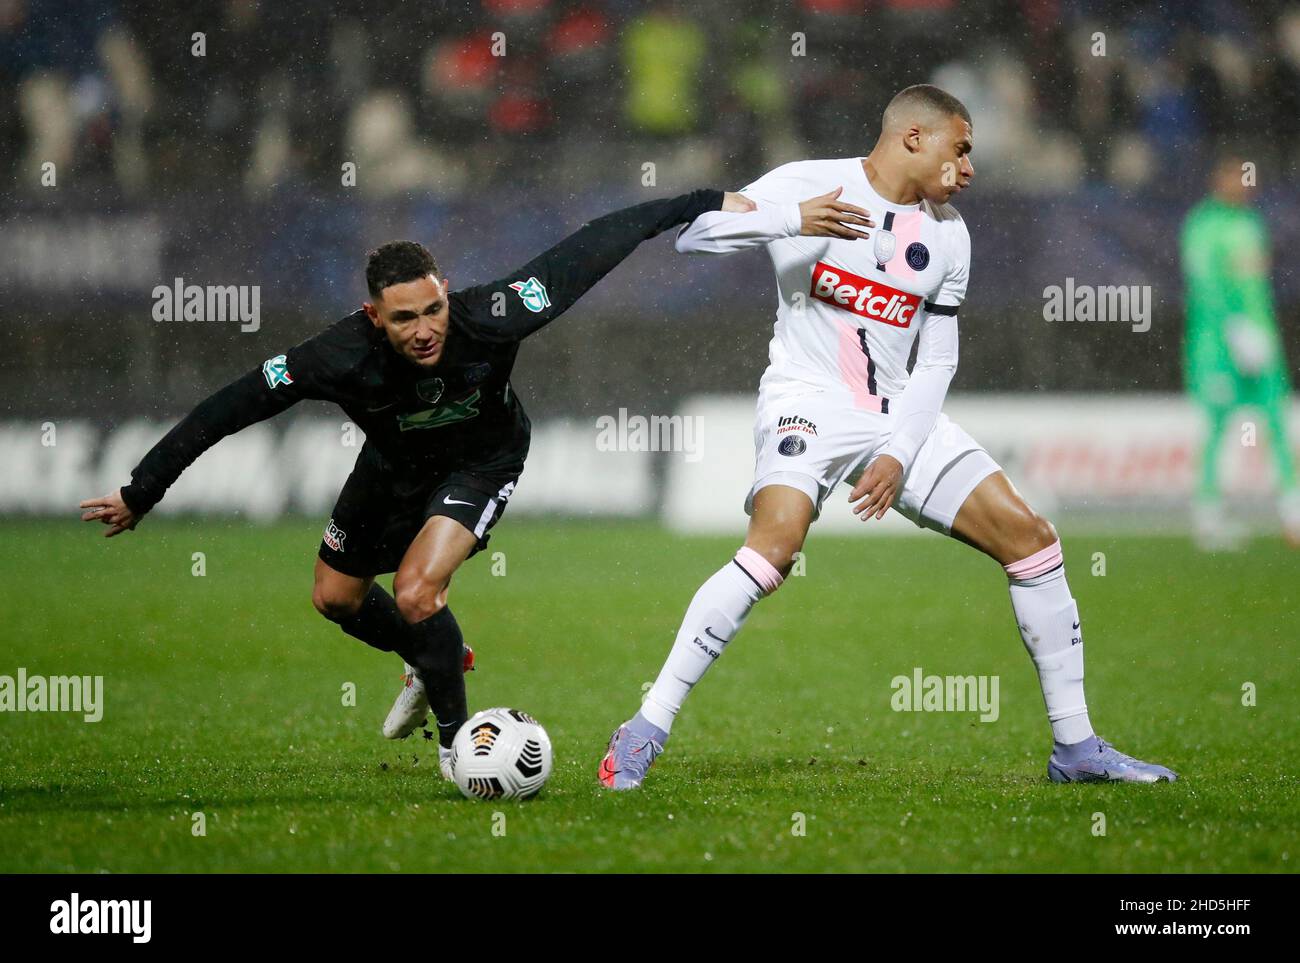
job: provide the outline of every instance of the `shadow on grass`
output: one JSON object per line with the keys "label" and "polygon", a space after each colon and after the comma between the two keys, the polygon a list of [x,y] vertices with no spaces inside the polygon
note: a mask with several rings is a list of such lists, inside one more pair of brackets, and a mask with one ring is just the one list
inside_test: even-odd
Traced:
{"label": "shadow on grass", "polygon": [[367,775],[375,777],[346,790],[336,786],[326,787],[316,783],[304,784],[301,791],[288,792],[275,789],[262,793],[244,791],[236,793],[196,786],[190,794],[139,795],[66,785],[35,784],[26,786],[7,786],[0,790],[0,823],[7,817],[32,814],[183,810],[186,814],[206,810],[223,810],[288,805],[372,806],[385,808],[412,803],[468,802],[456,789],[432,772],[412,769],[391,769],[385,772],[375,765],[349,775],[353,777]]}

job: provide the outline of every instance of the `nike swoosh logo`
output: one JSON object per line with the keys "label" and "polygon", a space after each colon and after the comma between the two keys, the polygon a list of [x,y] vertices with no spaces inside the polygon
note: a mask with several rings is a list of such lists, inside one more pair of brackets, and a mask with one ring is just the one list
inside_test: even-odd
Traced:
{"label": "nike swoosh logo", "polygon": [[455,500],[450,498],[450,496],[444,496],[444,504],[449,505],[464,505],[473,507],[474,503],[469,501]]}
{"label": "nike swoosh logo", "polygon": [[377,413],[393,407],[396,403],[391,403],[375,407],[367,407],[367,413]]}
{"label": "nike swoosh logo", "polygon": [[1075,621],[1072,626],[1072,629],[1077,630],[1080,626],[1080,622]]}
{"label": "nike swoosh logo", "polygon": [[726,645],[728,641],[711,632],[711,627],[706,627],[705,634],[716,641]]}

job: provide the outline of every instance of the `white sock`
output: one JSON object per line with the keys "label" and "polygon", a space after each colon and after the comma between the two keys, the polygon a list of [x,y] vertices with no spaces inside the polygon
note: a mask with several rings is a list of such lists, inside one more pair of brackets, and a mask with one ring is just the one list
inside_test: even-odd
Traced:
{"label": "white sock", "polygon": [[640,709],[642,717],[665,733],[670,732],[673,721],[687,695],[738,632],[754,604],[781,584],[782,575],[756,551],[742,547],[734,558],[705,582],[696,593],[686,613],[666,662]]}
{"label": "white sock", "polygon": [[1009,577],[1009,591],[1022,639],[1037,669],[1054,740],[1063,745],[1073,745],[1094,735],[1088,715],[1084,693],[1084,649],[1077,606],[1066,581],[1061,547],[1059,541],[1022,561],[1005,566]]}

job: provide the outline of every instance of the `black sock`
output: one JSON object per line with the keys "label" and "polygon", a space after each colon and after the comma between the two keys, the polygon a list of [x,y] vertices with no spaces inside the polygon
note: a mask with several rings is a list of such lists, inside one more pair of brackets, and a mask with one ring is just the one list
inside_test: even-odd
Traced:
{"label": "black sock", "polygon": [[358,612],[338,623],[344,632],[382,651],[398,651],[409,647],[410,626],[402,617],[393,598],[379,584],[372,584]]}
{"label": "black sock", "polygon": [[463,665],[463,635],[449,608],[445,606],[436,614],[418,623],[408,625],[408,636],[404,641],[409,648],[403,647],[397,651],[418,673],[425,686],[431,709],[437,720],[440,745],[449,748],[457,731],[468,717]]}

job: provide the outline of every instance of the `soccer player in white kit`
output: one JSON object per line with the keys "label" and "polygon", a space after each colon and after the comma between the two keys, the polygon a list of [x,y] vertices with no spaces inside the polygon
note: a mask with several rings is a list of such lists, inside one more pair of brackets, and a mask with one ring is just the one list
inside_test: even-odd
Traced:
{"label": "soccer player in white kit", "polygon": [[[1065,577],[1061,546],[1054,527],[1027,504],[985,449],[940,410],[958,361],[957,314],[966,292],[971,244],[964,222],[948,201],[972,182],[973,131],[969,112],[956,98],[931,85],[914,85],[896,94],[883,115],[880,139],[867,158],[804,161],[780,166],[740,192],[755,205],[751,212],[707,212],[680,231],[676,247],[683,253],[726,254],[763,245],[773,260],[780,296],[768,368],[761,380],[755,429],[756,472],[745,506],[751,518],[744,546],[694,595],[664,667],[636,715],[615,731],[598,771],[599,782],[611,789],[636,789],[664,745],[684,698],[735,637],[753,605],[780,587],[824,502],[839,482],[857,477],[849,497],[862,521],[881,518],[891,506],[916,524],[953,536],[994,558],[1006,571],[1018,629],[1038,673],[1054,738],[1047,774],[1055,782],[1111,780],[1139,782],[1174,781],[1175,772],[1121,753],[1094,734],[1085,705],[1081,621]],[[917,361],[909,375],[907,362],[916,341]]]}

